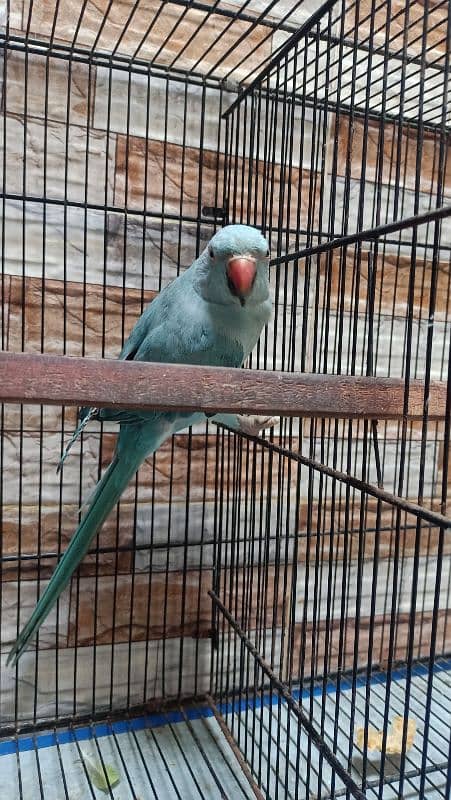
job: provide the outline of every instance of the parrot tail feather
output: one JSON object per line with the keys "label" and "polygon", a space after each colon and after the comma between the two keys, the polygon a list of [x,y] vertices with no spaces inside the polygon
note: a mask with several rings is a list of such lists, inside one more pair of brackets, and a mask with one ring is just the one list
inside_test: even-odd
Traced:
{"label": "parrot tail feather", "polygon": [[99,482],[91,499],[89,507],[85,515],[80,522],[72,538],[68,547],[51,578],[49,583],[39,600],[30,618],[19,635],[8,656],[7,664],[15,665],[30,640],[35,634],[55,604],[57,600],[69,582],[72,575],[87,552],[96,533],[120,497],[124,489],[139,467],[142,459],[129,459],[125,462],[116,455]]}
{"label": "parrot tail feather", "polygon": [[72,447],[92,418],[98,416],[98,409],[93,407],[88,410],[79,423],[66,446],[58,464],[56,469],[57,475],[61,471]]}

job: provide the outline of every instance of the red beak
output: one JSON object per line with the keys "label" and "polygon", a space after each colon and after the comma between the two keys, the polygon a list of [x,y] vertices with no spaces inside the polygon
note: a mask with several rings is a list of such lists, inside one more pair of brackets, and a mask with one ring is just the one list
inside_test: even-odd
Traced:
{"label": "red beak", "polygon": [[234,256],[228,260],[227,269],[227,274],[229,286],[232,293],[242,300],[248,296],[252,289],[256,275],[256,260],[249,256]]}

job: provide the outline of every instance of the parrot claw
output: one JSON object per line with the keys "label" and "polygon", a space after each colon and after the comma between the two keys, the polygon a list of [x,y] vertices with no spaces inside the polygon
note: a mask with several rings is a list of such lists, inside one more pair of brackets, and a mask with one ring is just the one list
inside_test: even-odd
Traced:
{"label": "parrot claw", "polygon": [[274,416],[244,415],[237,415],[239,423],[239,429],[240,431],[249,435],[258,435],[262,430],[276,426],[279,424],[279,418]]}

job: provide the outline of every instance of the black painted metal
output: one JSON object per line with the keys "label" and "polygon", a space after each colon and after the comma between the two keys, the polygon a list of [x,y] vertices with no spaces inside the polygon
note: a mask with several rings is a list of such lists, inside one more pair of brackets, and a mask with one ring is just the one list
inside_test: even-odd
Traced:
{"label": "black painted metal", "polygon": [[[184,695],[214,697],[215,711],[243,756],[262,795],[272,800],[341,797],[451,797],[449,698],[435,699],[436,670],[451,650],[451,614],[449,485],[451,407],[450,78],[451,0],[395,3],[390,0],[328,0],[303,18],[304,3],[211,2],[180,0],[155,4],[105,2],[100,12],[85,0],[74,4],[72,24],[60,35],[65,3],[47,4],[47,35],[35,29],[38,0],[24,5],[21,32],[10,24],[11,0],[0,39],[3,61],[1,191],[1,349],[27,350],[30,325],[38,329],[33,348],[67,354],[75,288],[82,295],[78,354],[91,354],[89,296],[93,251],[100,264],[102,326],[95,355],[108,356],[109,286],[116,284],[117,328],[126,337],[127,292],[134,287],[144,308],[150,258],[157,260],[154,291],[190,263],[219,224],[240,221],[261,227],[270,242],[274,316],[247,365],[253,368],[403,378],[405,411],[413,378],[425,381],[422,421],[281,420],[280,429],[256,438],[208,425],[201,457],[198,432],[171,442],[143,468],[144,484],[131,487],[108,531],[95,541],[71,588],[70,610],[60,601],[53,624],[61,635],[44,630],[10,690],[10,676],[0,668],[0,700],[9,695],[0,723],[4,737],[90,723],[96,744],[95,721],[127,718],[172,697],[185,715]],[[1,409],[0,473],[11,463],[10,439],[15,441],[16,510],[12,519],[9,486],[0,479],[0,627],[3,656],[24,620],[19,608],[39,590],[67,544],[67,514],[75,515],[111,450],[108,430],[99,439],[99,466],[92,467],[92,440],[82,437],[75,486],[57,485],[57,510],[48,520],[47,440],[55,436],[63,447],[73,427],[73,415],[63,408],[61,426],[44,407],[34,415],[35,473],[29,474],[29,407]],[[104,140],[95,157],[107,176],[120,139],[123,150],[123,187],[92,186],[90,145],[96,141],[96,85],[104,80]],[[52,79],[67,68],[66,105],[62,119],[62,193],[52,184]],[[159,85],[161,192],[154,199],[150,142],[154,86]],[[33,152],[32,69],[43,64],[42,140]],[[175,91],[180,110],[180,183],[175,204],[170,174],[173,137],[171,114]],[[60,304],[50,310],[45,302],[53,275],[54,224],[62,243]],[[448,382],[446,419],[428,418],[428,385],[436,379]],[[219,794],[228,792],[187,715],[188,736]],[[80,636],[80,609],[87,578],[92,585],[94,623],[90,643]],[[85,137],[79,193],[70,184],[72,128]],[[76,69],[86,70],[85,118],[74,121],[72,77]],[[384,737],[376,771],[367,738],[377,701]],[[56,702],[44,718],[40,694],[49,664],[47,647],[51,647]],[[386,739],[395,708],[404,720],[400,758],[389,752]],[[8,240],[13,212],[19,219],[22,256],[11,265]],[[420,762],[407,746],[407,717],[414,715],[421,734]],[[15,118],[21,118],[24,133],[12,168],[8,147]],[[160,796],[137,737],[133,736],[151,798]],[[114,599],[104,631],[102,587],[107,577]],[[41,756],[37,747],[35,797],[45,798]],[[132,772],[116,738],[126,788],[134,795]],[[36,308],[30,322],[27,295],[16,288],[19,278],[30,283]],[[177,739],[177,753],[198,789],[196,771]],[[214,146],[207,116],[213,96],[218,110]],[[62,341],[52,341],[52,313],[62,319]],[[199,150],[194,198],[186,181]],[[116,128],[117,81],[121,82],[122,127]],[[145,625],[136,631],[133,610],[145,608]],[[13,71],[21,58],[21,108]],[[195,49],[210,25],[215,32],[204,49]],[[71,248],[75,218],[78,222],[77,261]],[[39,187],[29,180],[39,155]],[[68,798],[63,755],[55,749]],[[80,36],[91,12],[91,39]],[[356,746],[356,729],[365,728],[363,747]],[[141,162],[133,162],[138,128]],[[359,717],[358,696],[365,694],[364,718]],[[422,697],[413,694],[419,674],[423,683]],[[97,793],[84,766],[91,798]],[[100,244],[92,245],[92,231],[100,230]],[[173,775],[173,796],[182,796]],[[32,505],[27,489],[38,487]]]}

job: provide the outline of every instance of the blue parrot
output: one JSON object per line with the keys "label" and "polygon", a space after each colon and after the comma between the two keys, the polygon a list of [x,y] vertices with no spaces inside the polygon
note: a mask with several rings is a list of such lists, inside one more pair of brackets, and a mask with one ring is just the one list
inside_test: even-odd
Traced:
{"label": "blue parrot", "polygon": [[[271,312],[268,278],[269,247],[266,240],[258,230],[245,225],[227,225],[215,234],[206,248],[187,270],[166,287],[147,307],[135,325],[119,356],[122,360],[131,360],[230,367],[240,367],[255,346]],[[82,419],[61,460],[62,465],[70,447],[90,419],[113,420],[121,424],[113,459],[88,501],[88,507],[50,581],[9,654],[8,662],[14,665],[54,605],[87,552],[94,537],[143,461],[159,447],[171,434],[205,419],[204,413],[188,413],[102,409],[82,409]],[[239,430],[251,430],[274,424],[272,418],[243,418],[238,415],[214,415],[213,420],[226,423]]]}

